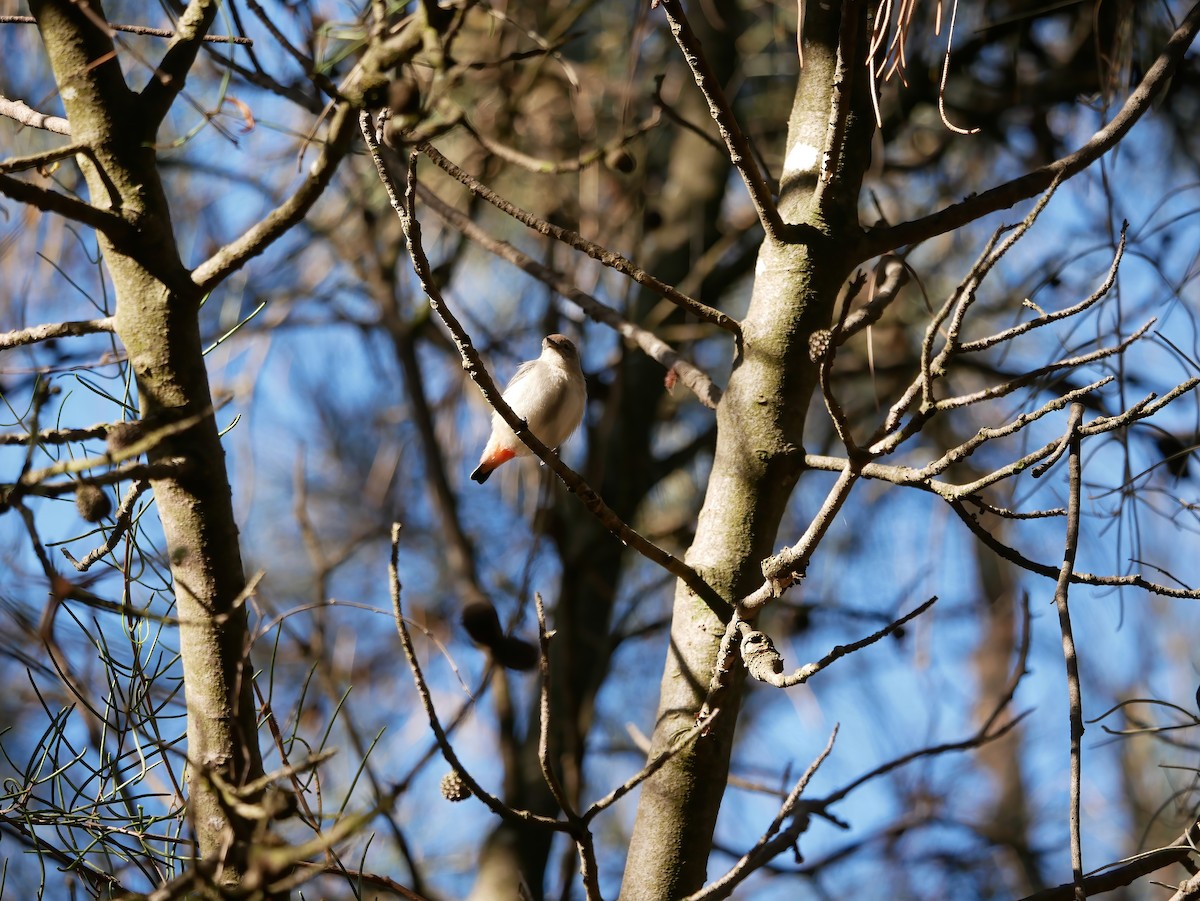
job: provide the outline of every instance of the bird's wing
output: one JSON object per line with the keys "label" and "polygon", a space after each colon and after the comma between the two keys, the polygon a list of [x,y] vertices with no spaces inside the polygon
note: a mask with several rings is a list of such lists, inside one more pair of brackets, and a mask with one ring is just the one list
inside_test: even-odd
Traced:
{"label": "bird's wing", "polygon": [[540,361],[537,359],[522,362],[506,386],[503,393],[506,395],[522,380],[532,372],[538,365]]}

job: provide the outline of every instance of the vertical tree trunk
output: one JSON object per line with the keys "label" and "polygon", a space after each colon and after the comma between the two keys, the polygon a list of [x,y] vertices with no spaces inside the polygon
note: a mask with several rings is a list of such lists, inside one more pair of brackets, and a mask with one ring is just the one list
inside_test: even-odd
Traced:
{"label": "vertical tree trunk", "polygon": [[[182,457],[186,463],[177,473],[151,482],[166,541],[174,587],[186,697],[189,811],[203,860],[225,889],[241,884],[256,823],[237,815],[214,783],[214,776],[236,788],[263,775],[247,650],[247,617],[242,595],[245,583],[224,455],[219,439],[203,357],[198,317],[201,294],[181,260],[174,242],[168,202],[157,172],[154,142],[158,119],[126,85],[110,37],[98,23],[104,15],[98,3],[77,4],[61,0],[39,0],[32,5],[71,124],[72,138],[89,148],[79,155],[93,206],[112,211],[133,227],[133,236],[118,243],[100,233],[99,242],[116,294],[116,329],[136,379],[141,415],[149,430],[193,417],[197,423],[161,441],[146,454],[151,463]],[[210,22],[216,5],[202,12]]]}
{"label": "vertical tree trunk", "polygon": [[[790,240],[766,240],[760,252],[751,302],[743,327],[743,345],[717,413],[718,433],[716,453],[696,536],[686,558],[724,598],[732,602],[762,584],[761,561],[774,551],[779,523],[803,467],[803,426],[817,380],[817,368],[808,355],[809,336],[829,325],[835,299],[852,266],[858,234],[856,201],[862,174],[868,161],[872,127],[861,45],[849,48],[848,80],[836,85],[841,4],[807,5],[805,20],[804,65],[790,118],[779,205]],[[705,883],[708,854],[726,781],[743,685],[737,676],[720,701],[720,713],[708,733],[676,756],[643,785],[622,890],[624,901],[668,901],[695,890]],[[711,609],[681,584],[677,589],[672,628],[651,755],[660,754],[695,724],[732,608]],[[832,170],[833,180],[816,191],[836,93],[850,111]],[[847,15],[856,17],[860,35],[866,28],[865,3],[847,3]]]}

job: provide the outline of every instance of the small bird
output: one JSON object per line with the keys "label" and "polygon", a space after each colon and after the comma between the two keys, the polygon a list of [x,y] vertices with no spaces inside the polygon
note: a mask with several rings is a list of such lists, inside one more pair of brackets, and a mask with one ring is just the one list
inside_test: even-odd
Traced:
{"label": "small bird", "polygon": [[[548,447],[557,448],[580,426],[585,408],[586,390],[577,347],[568,337],[554,333],[543,340],[541,354],[537,359],[522,363],[503,392],[503,398],[516,414],[526,421],[533,434]],[[530,455],[530,451],[497,412],[493,414],[492,432],[471,478],[482,485],[496,468],[515,457]]]}

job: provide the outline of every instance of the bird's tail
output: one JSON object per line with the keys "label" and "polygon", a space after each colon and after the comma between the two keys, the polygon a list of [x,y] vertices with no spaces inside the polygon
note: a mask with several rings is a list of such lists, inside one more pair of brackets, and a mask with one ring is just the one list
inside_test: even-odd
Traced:
{"label": "bird's tail", "polygon": [[504,463],[514,458],[516,454],[513,450],[506,448],[499,448],[493,449],[489,444],[484,453],[476,470],[471,474],[470,478],[480,484],[484,483],[495,469]]}

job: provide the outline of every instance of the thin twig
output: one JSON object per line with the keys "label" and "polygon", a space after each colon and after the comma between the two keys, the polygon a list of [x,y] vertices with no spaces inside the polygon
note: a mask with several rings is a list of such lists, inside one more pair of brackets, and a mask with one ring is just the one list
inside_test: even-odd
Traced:
{"label": "thin twig", "polygon": [[724,140],[730,161],[742,177],[768,239],[775,241],[781,240],[786,229],[765,178],[757,163],[748,138],[742,130],[720,85],[703,54],[698,38],[692,30],[679,0],[662,0],[661,5],[666,15],[670,29],[693,75],[695,81],[708,104],[710,114]]}
{"label": "thin twig", "polygon": [[1079,670],[1068,606],[1069,588],[1078,546],[1082,475],[1080,429],[1084,410],[1081,403],[1073,403],[1067,429],[1069,451],[1069,494],[1064,556],[1054,595],[1058,615],[1067,680],[1070,726],[1070,833],[1072,868],[1077,901],[1083,901],[1086,897],[1083,879],[1080,810],[1081,774],[1081,741],[1084,731]]}
{"label": "thin twig", "polygon": [[[938,599],[935,595],[911,611],[868,636],[846,645],[835,646],[829,653],[815,663],[809,663],[786,676],[779,672],[764,671],[764,667],[749,667],[752,676],[776,687],[786,688],[805,683],[815,675],[840,659],[873,644],[894,633],[909,622],[929,609]],[[764,633],[750,631],[743,635],[743,645],[747,640],[754,641],[754,637],[760,636],[769,642]],[[773,657],[775,661],[781,661],[781,657],[772,645],[767,653]],[[743,647],[743,658],[750,656]]]}
{"label": "thin twig", "polygon": [[[753,847],[749,850],[722,876],[706,887],[687,896],[683,901],[715,901],[729,897],[735,888],[750,875],[787,847],[793,846],[808,825],[807,814],[795,812],[802,793],[817,770],[831,752],[840,727],[836,725],[823,749],[807,768],[783,802],[774,819]],[[792,816],[792,824],[780,833],[784,820]]]}
{"label": "thin twig", "polygon": [[568,820],[577,820],[578,816],[564,790],[551,764],[550,757],[550,676],[549,661],[550,639],[546,626],[544,603],[540,593],[535,593],[535,607],[538,625],[540,653],[538,670],[539,674],[539,725],[538,758],[543,777],[553,797]]}
{"label": "thin twig", "polygon": [[694,726],[678,737],[672,746],[666,749],[645,764],[640,771],[625,782],[591,805],[581,816],[582,822],[588,823],[604,810],[649,778],[670,760],[706,731],[720,711],[714,709],[705,717],[699,718]]}
{"label": "thin twig", "polygon": [[[105,23],[107,28],[112,31],[152,37],[171,38],[176,36],[175,32],[167,29],[154,28],[148,26]],[[202,38],[207,42],[253,46],[253,41],[249,38],[236,36],[207,35]],[[25,16],[5,15],[0,17],[0,25],[7,24],[36,24],[35,18],[31,16]]]}
{"label": "thin twig", "polygon": [[593,320],[611,327],[670,372],[674,372],[680,382],[690,389],[704,406],[715,409],[722,395],[721,391],[702,370],[683,357],[652,332],[629,321],[615,310],[580,289],[562,274],[545,266],[505,242],[494,238],[476,224],[465,214],[447,204],[425,185],[418,184],[418,193],[425,204],[451,226],[495,255],[507,260],[549,286],[563,297],[576,305]]}
{"label": "thin twig", "polygon": [[740,334],[740,325],[728,315],[678,291],[647,273],[624,256],[588,240],[576,232],[550,223],[518,207],[501,197],[451,161],[429,143],[421,142],[415,146],[437,166],[460,183],[474,194],[538,233],[552,237],[632,279],[703,320],[736,334]]}
{"label": "thin twig", "polygon": [[82,560],[76,560],[66,547],[61,548],[63,554],[72,564],[78,572],[85,572],[97,561],[113,550],[131,525],[134,505],[138,499],[150,486],[149,481],[136,478],[121,501],[115,514],[115,523],[102,544],[85,555]]}
{"label": "thin twig", "polygon": [[859,475],[853,466],[847,466],[839,475],[818,512],[814,516],[804,534],[794,545],[763,561],[761,566],[765,581],[759,588],[738,601],[737,608],[745,613],[759,609],[804,575],[813,553],[848,497]]}
{"label": "thin twig", "polygon": [[1200,2],[1193,6],[1116,116],[1100,129],[1079,149],[1047,165],[922,218],[872,231],[861,244],[860,254],[863,261],[902,246],[915,244],[937,235],[946,234],[989,213],[1009,207],[1042,191],[1057,179],[1065,180],[1088,168],[1093,162],[1114,147],[1152,106],[1154,100],[1170,81],[1200,29]]}
{"label": "thin twig", "polygon": [[390,588],[394,617],[405,655],[427,719],[443,756],[470,791],[494,813],[506,820],[531,824],[556,831],[570,831],[568,823],[539,815],[529,811],[509,807],[487,791],[473,778],[459,759],[441,725],[415,651],[401,604],[401,585],[398,566],[400,523],[394,523],[391,532],[391,552],[389,568]]}

